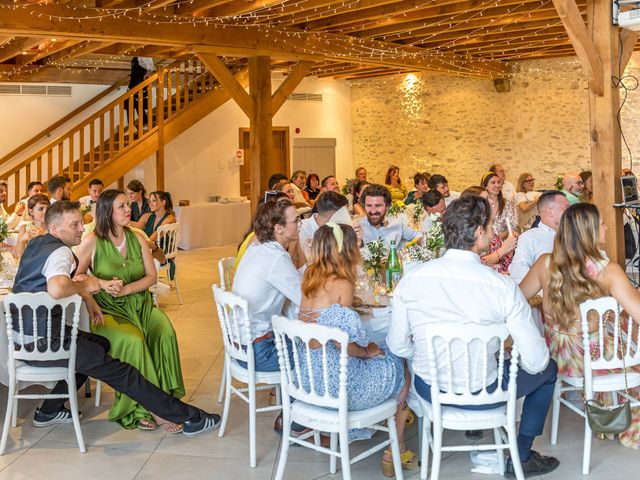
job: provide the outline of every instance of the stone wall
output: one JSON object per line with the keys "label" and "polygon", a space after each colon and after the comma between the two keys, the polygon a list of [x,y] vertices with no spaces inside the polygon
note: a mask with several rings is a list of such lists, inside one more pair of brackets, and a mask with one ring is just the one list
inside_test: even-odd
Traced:
{"label": "stone wall", "polygon": [[[417,170],[446,175],[453,190],[461,190],[478,182],[491,163],[504,163],[509,180],[515,184],[519,173],[530,172],[536,179],[536,188],[552,187],[558,173],[590,169],[589,132],[589,112],[587,84],[577,58],[521,62],[511,84],[511,92],[497,93],[491,80],[468,79],[429,73],[392,76],[354,82],[352,86],[353,166],[364,165],[373,181],[382,181],[389,164],[400,165],[402,181],[412,188],[412,176]],[[622,115],[622,124],[633,153],[637,171],[640,163],[638,132],[640,125],[640,90],[630,91]],[[640,55],[635,54],[626,73],[640,76]],[[628,166],[628,157],[623,144],[623,165]]]}

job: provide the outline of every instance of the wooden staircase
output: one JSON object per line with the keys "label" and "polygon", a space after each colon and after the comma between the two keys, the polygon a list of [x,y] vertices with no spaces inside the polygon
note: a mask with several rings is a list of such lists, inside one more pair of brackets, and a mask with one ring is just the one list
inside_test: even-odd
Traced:
{"label": "wooden staircase", "polygon": [[[161,68],[142,83],[127,92],[28,157],[17,165],[0,175],[10,185],[7,204],[13,204],[26,194],[29,182],[39,180],[45,183],[47,179],[59,174],[68,176],[72,182],[72,198],[78,198],[85,194],[91,179],[100,178],[107,185],[116,181],[142,161],[157,152],[162,152],[165,145],[231,98],[227,92],[196,58],[177,61],[165,68]],[[142,111],[144,97],[148,103],[148,125],[143,126],[143,117],[134,115],[134,101],[138,105],[138,112]],[[240,70],[235,75],[240,84],[246,87],[249,78],[246,70]],[[126,111],[124,105],[128,102],[129,107]]]}

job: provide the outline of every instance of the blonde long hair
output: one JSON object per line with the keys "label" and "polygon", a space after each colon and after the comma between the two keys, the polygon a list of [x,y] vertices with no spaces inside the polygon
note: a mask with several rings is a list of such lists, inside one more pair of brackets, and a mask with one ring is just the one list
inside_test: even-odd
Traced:
{"label": "blonde long hair", "polygon": [[323,287],[329,279],[345,279],[355,285],[357,278],[357,268],[361,259],[356,234],[352,227],[345,225],[338,225],[343,235],[342,247],[339,246],[332,227],[325,225],[318,229],[314,235],[308,267],[304,274],[301,287],[304,296],[311,297]]}
{"label": "blonde long hair", "polygon": [[600,217],[598,210],[594,205],[582,203],[570,206],[562,216],[554,242],[554,247],[550,259],[548,288],[546,294],[549,300],[550,314],[562,329],[569,329],[575,322],[575,317],[579,304],[588,299],[602,296],[606,293],[599,281],[588,274],[587,267],[587,261],[598,262],[604,259],[598,248]]}

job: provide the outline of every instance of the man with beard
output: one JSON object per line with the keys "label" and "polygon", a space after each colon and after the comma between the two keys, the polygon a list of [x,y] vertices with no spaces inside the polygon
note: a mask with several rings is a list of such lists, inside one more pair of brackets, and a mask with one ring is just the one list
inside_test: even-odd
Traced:
{"label": "man with beard", "polygon": [[66,201],[70,200],[70,193],[71,183],[69,178],[65,176],[58,175],[51,178],[48,183],[48,190],[50,197],[51,205],[57,201],[65,200]]}
{"label": "man with beard", "polygon": [[404,242],[410,241],[416,238],[420,234],[396,218],[386,220],[386,214],[391,202],[391,197],[387,188],[382,185],[372,184],[367,187],[362,196],[366,217],[361,220],[360,225],[363,231],[363,243],[365,244],[382,238],[388,248],[392,240],[395,241],[396,248],[400,248]]}

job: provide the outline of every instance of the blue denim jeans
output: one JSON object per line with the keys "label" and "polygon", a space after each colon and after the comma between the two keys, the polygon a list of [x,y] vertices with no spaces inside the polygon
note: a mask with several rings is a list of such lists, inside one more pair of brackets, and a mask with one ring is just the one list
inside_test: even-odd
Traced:
{"label": "blue denim jeans", "polygon": [[[557,363],[551,359],[545,370],[536,374],[530,374],[519,368],[516,380],[518,398],[525,397],[521,419],[519,433],[531,437],[539,436],[543,431],[547,413],[552,400],[557,376]],[[431,402],[430,385],[416,374],[414,384],[419,395],[427,401]],[[456,408],[472,410],[487,410],[495,408],[501,405],[501,403],[486,405],[455,405]],[[510,360],[505,360],[502,383],[504,389],[508,385]],[[487,392],[494,392],[498,385],[497,381],[487,387]]]}
{"label": "blue denim jeans", "polygon": [[[255,370],[262,372],[275,372],[280,371],[277,350],[275,343],[275,338],[271,337],[257,343],[253,342],[253,346],[255,365]],[[238,361],[238,364],[244,368],[248,368],[246,362]],[[246,350],[246,346],[242,348]]]}

